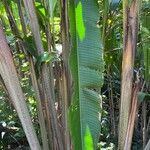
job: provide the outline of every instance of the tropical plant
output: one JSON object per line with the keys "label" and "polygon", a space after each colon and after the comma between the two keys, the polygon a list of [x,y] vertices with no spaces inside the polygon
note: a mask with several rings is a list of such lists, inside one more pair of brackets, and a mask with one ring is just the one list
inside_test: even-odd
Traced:
{"label": "tropical plant", "polygon": [[0,149],[37,149],[50,150],[48,149],[68,150],[72,149],[79,150],[94,150],[99,149],[110,150],[114,149],[125,150],[150,149],[150,137],[149,126],[150,122],[149,111],[149,98],[150,86],[149,78],[150,74],[149,47],[149,29],[150,0],[139,0],[90,0],[86,1],[82,0],[62,0],[58,1],[54,0],[0,0],[0,95]]}
{"label": "tropical plant", "polygon": [[[101,98],[99,92],[103,82],[103,74],[102,76],[103,68],[103,59],[101,43],[99,42],[100,36],[99,30],[96,25],[98,18],[98,6],[95,1],[89,0],[88,2],[80,1],[73,2],[72,0],[70,3],[70,17],[72,44],[72,49],[70,58],[71,60],[70,62],[72,71],[74,86],[74,95],[71,106],[70,111],[70,126],[75,148],[76,150],[81,149],[88,149],[90,150],[95,149],[98,142],[100,129],[100,125],[101,103]],[[89,17],[88,13],[92,14]]]}

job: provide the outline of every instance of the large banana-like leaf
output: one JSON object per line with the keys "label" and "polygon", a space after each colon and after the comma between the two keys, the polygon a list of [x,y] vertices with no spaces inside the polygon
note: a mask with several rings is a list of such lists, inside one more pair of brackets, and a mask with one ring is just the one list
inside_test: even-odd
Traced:
{"label": "large banana-like leaf", "polygon": [[103,77],[102,73],[103,69],[103,60],[99,29],[97,27],[97,23],[99,16],[98,10],[98,6],[95,0],[90,0],[86,1],[82,0],[70,0],[70,26],[72,42],[72,49],[70,57],[70,64],[72,73],[74,88],[73,93],[73,98],[69,113],[71,133],[73,140],[73,145],[75,150],[94,150],[98,141],[100,130],[100,124],[101,104],[101,100],[100,96],[98,92],[103,83]]}

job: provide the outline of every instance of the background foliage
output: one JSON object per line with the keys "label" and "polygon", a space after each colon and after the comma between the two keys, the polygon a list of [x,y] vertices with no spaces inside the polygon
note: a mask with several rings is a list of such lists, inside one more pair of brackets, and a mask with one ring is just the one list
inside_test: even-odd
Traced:
{"label": "background foliage", "polygon": [[[3,25],[7,40],[11,50],[17,71],[19,79],[31,117],[34,126],[40,143],[42,143],[40,128],[39,114],[37,97],[32,82],[31,62],[33,61],[34,67],[37,79],[41,80],[40,72],[43,64],[47,64],[51,70],[49,71],[51,82],[51,91],[54,101],[56,112],[58,122],[60,126],[60,132],[65,138],[63,130],[68,134],[66,119],[67,110],[71,103],[71,100],[66,98],[73,91],[65,92],[65,81],[69,82],[70,72],[63,66],[67,63],[69,50],[66,52],[68,43],[70,49],[70,35],[68,36],[68,40],[64,40],[63,34],[65,35],[63,19],[67,22],[68,18],[65,20],[63,12],[62,1],[51,0],[47,1],[43,0],[35,0],[34,2],[39,25],[41,38],[44,49],[44,53],[40,55],[37,54],[35,40],[30,28],[29,20],[25,11],[24,4],[18,0],[0,0],[0,21]],[[101,131],[98,143],[96,143],[97,148],[103,150],[108,150],[117,149],[120,99],[121,74],[123,47],[123,30],[122,17],[123,13],[122,6],[122,1],[118,0],[98,0],[98,7],[96,7],[95,1],[90,1],[90,4],[83,3],[84,18],[91,21],[85,25],[86,29],[85,33],[79,33],[81,31],[82,22],[82,18],[75,9],[76,4],[70,3],[71,10],[74,16],[74,17],[69,26],[75,29],[73,37],[75,43],[71,43],[76,48],[83,58],[87,57],[91,66],[95,69],[95,74],[98,74],[97,78],[100,78],[101,82],[99,86],[97,85],[98,81],[93,77],[89,79],[87,78],[90,83],[85,84],[81,77],[91,73],[89,68],[84,69],[84,75],[78,66],[81,65],[88,67],[90,66],[79,60],[78,53],[71,57],[75,64],[73,68],[74,73],[79,75],[80,81],[76,78],[77,82],[76,83],[82,86],[76,85],[78,89],[78,97],[84,85],[89,90],[94,90],[102,95],[102,100],[101,121],[98,126],[101,126],[101,130],[97,127],[93,125],[93,136],[96,130]],[[132,146],[132,150],[139,150],[144,148],[150,137],[150,113],[149,106],[150,90],[149,86],[150,72],[150,0],[142,0],[140,19],[137,48],[134,69],[134,82],[135,84],[138,78],[143,83],[138,96],[139,98],[139,107],[135,125]],[[23,129],[15,109],[4,84],[1,78],[0,91],[0,149],[30,149]],[[81,118],[78,125],[81,126],[85,119],[91,117],[93,122],[95,122],[94,118],[85,107],[85,100],[83,99],[80,103],[79,113]],[[89,43],[91,45],[87,48],[94,49],[99,48],[100,56],[96,52],[94,57],[100,57],[100,61],[94,62],[97,66],[92,66],[92,60],[97,60],[90,58],[92,54],[80,51],[82,46],[86,47]],[[96,32],[95,29],[87,26],[95,21],[97,25]],[[99,108],[98,104],[90,102],[87,105]],[[25,49],[20,48],[20,43],[24,42]],[[105,66],[102,66],[102,55],[104,56]],[[84,45],[80,46],[80,42],[86,38]],[[73,25],[78,24],[81,25],[79,29]],[[88,9],[92,12],[89,18]],[[103,70],[104,79],[100,76]],[[45,108],[45,104],[42,100],[42,107]],[[72,123],[72,128],[75,128],[76,124]],[[103,81],[103,86],[100,93],[100,86],[102,86]],[[73,88],[71,83],[69,90]],[[84,138],[82,132],[80,138]],[[8,11],[8,7],[11,12],[10,14]],[[74,134],[76,139],[78,135]],[[101,34],[96,36],[98,32]],[[49,46],[48,40],[51,42]],[[65,98],[68,100],[66,104]],[[89,8],[89,5],[94,6]],[[67,96],[62,93],[67,93]],[[45,123],[48,127],[48,122]],[[67,141],[69,139],[63,138]],[[80,20],[77,19],[80,16]],[[93,73],[91,76],[95,76]],[[48,32],[50,28],[50,33]]]}

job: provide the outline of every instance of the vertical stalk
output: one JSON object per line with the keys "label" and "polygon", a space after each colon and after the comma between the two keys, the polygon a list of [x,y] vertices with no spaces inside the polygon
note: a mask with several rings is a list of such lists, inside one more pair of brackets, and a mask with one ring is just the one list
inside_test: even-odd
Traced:
{"label": "vertical stalk", "polygon": [[7,14],[11,28],[13,33],[15,33],[15,36],[19,37],[19,31],[17,27],[16,22],[12,14],[12,12],[9,6],[8,1],[9,0],[3,0],[4,6],[7,13]]}
{"label": "vertical stalk", "polygon": [[45,123],[43,112],[42,108],[41,97],[39,90],[38,83],[37,81],[35,72],[34,67],[33,61],[31,57],[32,56],[29,56],[29,60],[31,67],[31,77],[34,90],[36,95],[38,110],[38,115],[40,127],[41,135],[42,140],[43,150],[49,150],[48,141],[46,128]]}
{"label": "vertical stalk", "polygon": [[131,109],[130,113],[128,126],[126,138],[125,143],[124,150],[129,150],[131,149],[132,141],[133,134],[135,121],[138,108],[138,99],[139,85],[137,85],[139,84],[135,85],[133,92],[132,101]]}
{"label": "vertical stalk", "polygon": [[127,26],[128,22],[127,24],[128,20],[127,22],[128,18],[129,4],[129,0],[123,0],[123,31],[124,39],[123,37],[124,42],[123,40],[124,46],[124,50],[125,48],[125,43],[126,37],[125,39],[127,32]]}
{"label": "vertical stalk", "polygon": [[62,84],[63,88],[62,103],[62,112],[63,116],[62,117],[63,121],[64,133],[64,142],[65,148],[66,150],[70,150],[70,139],[68,127],[68,109],[69,101],[71,97],[71,93],[70,88],[71,90],[70,81],[71,83],[69,68],[69,63],[68,65],[69,57],[69,35],[68,18],[68,1],[66,0],[60,0],[61,6],[61,29],[62,49],[63,53],[62,58],[63,56],[62,69]]}
{"label": "vertical stalk", "polygon": [[28,141],[31,148],[31,150],[41,150],[40,145],[34,129],[33,126],[25,101],[25,98],[21,88],[17,74],[10,51],[10,47],[9,49],[6,39],[6,38],[4,35],[2,27],[0,25],[0,73],[4,81],[6,87],[10,96],[13,101],[15,107],[17,111],[17,113],[20,119]]}
{"label": "vertical stalk", "polygon": [[109,12],[108,14],[109,10],[109,1],[108,0],[104,0],[103,2],[104,4],[103,8],[104,6],[103,19],[103,25],[102,34],[103,46],[105,50],[106,39],[105,36],[106,38],[107,21],[108,17]]}
{"label": "vertical stalk", "polygon": [[139,0],[133,0],[131,6],[129,6],[128,0],[125,0],[123,3],[123,20],[124,40],[123,55],[122,68],[122,75],[121,94],[121,104],[120,109],[119,128],[119,137],[118,148],[119,150],[123,150],[124,148],[125,141],[127,132],[129,118],[131,102],[131,98],[133,79],[133,75],[134,63],[135,55],[137,40],[138,22],[139,4]]}
{"label": "vertical stalk", "polygon": [[[45,32],[47,41],[48,51],[49,52],[53,51],[52,50],[52,39],[51,26],[49,20],[45,20],[45,25],[46,23],[45,28]],[[49,74],[50,83],[49,83],[51,86],[51,90],[52,98],[54,101],[55,104],[56,100],[55,95],[54,76],[53,65],[51,62],[48,66]],[[52,148],[56,146],[53,144],[51,143],[53,143],[52,140],[53,138],[51,134],[50,128],[51,130],[51,125],[50,120],[47,120],[47,124],[49,132],[48,133],[49,140],[52,142],[48,143],[50,144],[51,149],[54,149]],[[44,0],[43,3],[46,9],[47,11],[49,6],[49,5],[48,1]],[[49,14],[47,16],[49,19]],[[47,113],[48,116],[50,115]],[[45,108],[47,107],[46,105]],[[50,117],[47,117],[49,118],[50,118]]]}
{"label": "vertical stalk", "polygon": [[146,102],[144,99],[142,107],[143,123],[143,150],[146,145],[146,132],[147,134],[146,129],[146,121],[147,123],[146,119],[147,113],[146,114],[147,108]]}
{"label": "vertical stalk", "polygon": [[18,0],[17,0],[18,12],[19,12],[20,20],[22,26],[22,30],[25,35],[26,33],[26,26],[23,14],[22,7],[22,1]]}
{"label": "vertical stalk", "polygon": [[[40,98],[37,85],[36,83],[36,79],[34,69],[32,60],[31,56],[28,56],[27,52],[26,54],[26,50],[24,46],[25,46],[23,42],[18,40],[17,44],[19,48],[20,49],[25,52],[26,55],[29,62],[30,62],[31,66],[31,77],[34,89],[37,97],[38,113],[39,120],[41,132],[43,144],[43,148],[44,150],[48,150],[47,143],[46,131],[44,119],[42,111],[42,107],[41,105]],[[13,33],[16,37],[20,34],[14,19],[10,8],[9,7],[7,1],[5,0],[5,5],[6,5],[5,7],[8,13],[8,17],[12,27],[12,31]],[[18,6],[19,14],[21,21],[21,23],[24,35],[26,35],[26,28],[24,20],[21,6],[21,2],[19,1],[17,2]],[[15,27],[15,31],[14,29]]]}
{"label": "vertical stalk", "polygon": [[[47,105],[47,112],[49,115],[51,117],[47,119],[49,119],[51,124],[51,128],[50,130],[53,135],[54,140],[51,141],[55,142],[52,144],[57,148],[61,150],[65,149],[63,147],[62,137],[60,133],[60,129],[58,125],[58,122],[55,107],[55,103],[53,98],[52,95],[50,84],[50,80],[49,75],[48,66],[47,64],[43,64],[41,67],[41,79],[44,95],[45,93],[45,102]],[[29,23],[35,40],[36,48],[37,46],[37,51],[39,56],[43,54],[44,53],[44,49],[42,43],[38,21],[35,9],[34,4],[32,0],[23,0],[25,7],[27,13],[29,18]]]}
{"label": "vertical stalk", "polygon": [[[108,84],[109,88],[108,86],[109,92],[109,99],[110,111],[111,123],[112,125],[111,130],[114,137],[115,139],[116,135],[116,131],[115,118],[114,106],[113,95],[113,91],[112,80],[112,76],[110,76],[109,79],[109,86]],[[109,74],[111,74],[110,71]]]}

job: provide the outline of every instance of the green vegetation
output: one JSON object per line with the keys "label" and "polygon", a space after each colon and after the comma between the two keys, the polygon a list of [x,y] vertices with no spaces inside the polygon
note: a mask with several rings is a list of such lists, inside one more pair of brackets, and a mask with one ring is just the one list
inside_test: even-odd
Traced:
{"label": "green vegetation", "polygon": [[150,150],[150,101],[149,103],[150,95],[150,0],[96,0],[59,0],[0,0],[0,150],[85,150]]}

